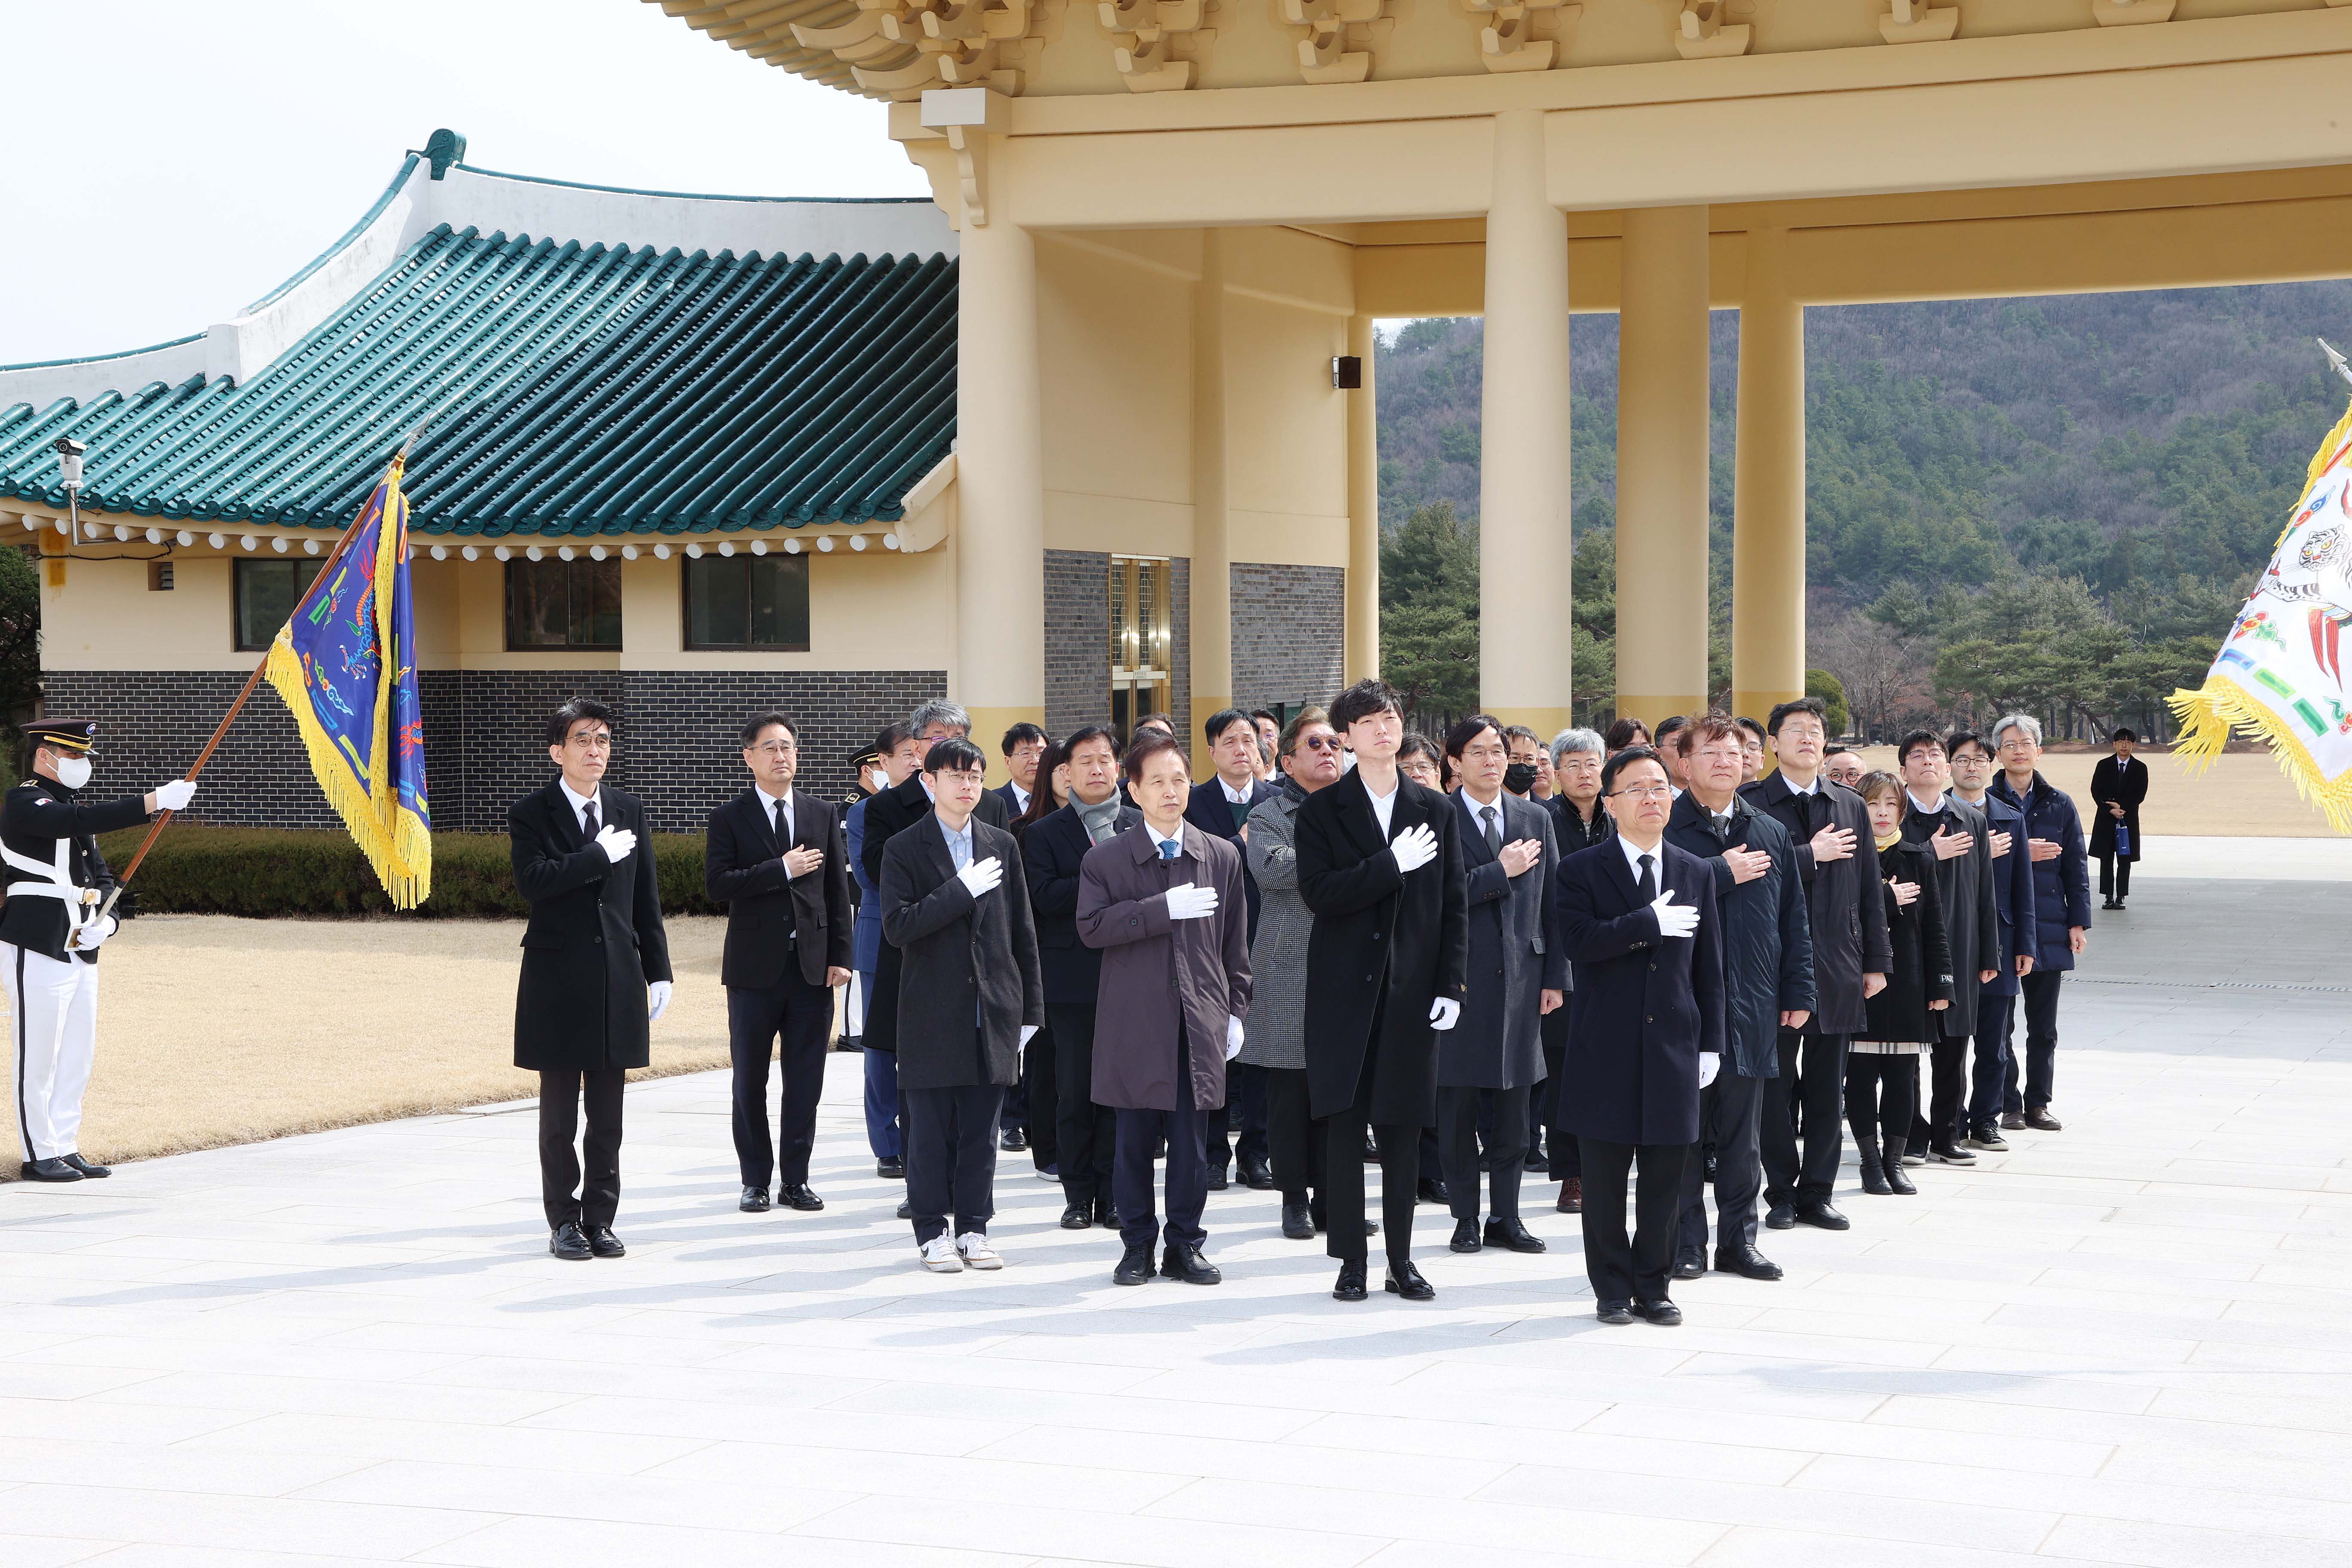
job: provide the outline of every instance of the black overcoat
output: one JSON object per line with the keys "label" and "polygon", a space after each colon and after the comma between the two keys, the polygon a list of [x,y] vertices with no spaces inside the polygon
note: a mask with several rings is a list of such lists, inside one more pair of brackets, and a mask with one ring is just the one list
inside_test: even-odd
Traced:
{"label": "black overcoat", "polygon": [[972,819],[973,861],[999,858],[1004,876],[997,888],[974,900],[959,877],[935,815],[894,837],[883,855],[880,886],[885,951],[900,952],[902,982],[895,1001],[898,1080],[902,1088],[922,1089],[1017,1083],[1022,1027],[1044,1023],[1042,980],[1020,849],[1010,832]]}
{"label": "black overcoat", "polygon": [[[1930,815],[1908,801],[1901,832],[1905,842],[1921,846],[1932,859],[1934,853],[1927,842],[1938,829],[1967,833],[1973,840],[1969,854],[1935,862],[1935,878],[1948,946],[1948,967],[1954,978],[1951,1005],[1938,1016],[1937,1023],[1947,1039],[1972,1036],[1977,1026],[1979,973],[2011,963],[2000,952],[2000,913],[1996,904],[1990,829],[1984,812],[1948,792],[1938,811]],[[1890,898],[1887,904],[1891,934],[1895,913]]]}
{"label": "black overcoat", "polygon": [[1558,891],[1561,938],[1577,976],[1558,1098],[1557,1124],[1570,1133],[1625,1144],[1693,1144],[1700,1136],[1699,1055],[1726,1048],[1726,1020],[1722,973],[1722,922],[1708,862],[1661,840],[1658,888],[1699,910],[1698,923],[1690,937],[1664,938],[1617,840],[1569,856],[1561,864]]}
{"label": "black overcoat", "polygon": [[598,822],[636,833],[632,856],[614,863],[583,832],[558,779],[518,803],[508,815],[517,889],[530,905],[516,1005],[514,1066],[528,1070],[635,1068],[649,1061],[648,984],[673,978],[662,919],[651,829],[637,799],[604,785],[598,790]]}
{"label": "black overcoat", "polygon": [[1940,1015],[1928,1009],[1931,1000],[1951,1001],[1956,986],[1933,851],[1906,839],[1881,857],[1882,875],[1887,879],[1919,883],[1920,892],[1909,906],[1898,905],[1891,892],[1886,897],[1892,957],[1887,985],[1866,1002],[1867,1026],[1857,1037],[1885,1042],[1932,1043],[1939,1037]]}
{"label": "black overcoat", "polygon": [[[1822,777],[1817,781],[1817,795],[1802,797],[1791,790],[1783,775],[1776,772],[1741,789],[1742,797],[1780,822],[1789,833],[1800,878],[1806,889],[1815,975],[1817,1032],[1853,1036],[1867,1022],[1862,982],[1864,973],[1885,973],[1890,958],[1883,885],[1866,807],[1858,795]],[[1825,865],[1817,865],[1810,843],[1814,832],[1832,822],[1854,833],[1853,854]]]}
{"label": "black overcoat", "polygon": [[[1728,837],[1719,842],[1697,797],[1686,790],[1674,804],[1664,839],[1706,861],[1713,874],[1723,928],[1727,1036],[1729,1050],[1721,1070],[1744,1078],[1768,1079],[1779,1076],[1779,1016],[1783,1011],[1812,1011],[1815,996],[1810,920],[1787,831],[1777,820],[1734,796]],[[1721,853],[1728,846],[1763,851],[1772,861],[1765,877],[1737,884]]]}
{"label": "black overcoat", "polygon": [[[1247,1020],[1253,993],[1241,847],[1187,821],[1179,830],[1182,851],[1173,859],[1162,858],[1149,826],[1139,824],[1091,848],[1083,861],[1076,924],[1082,942],[1101,954],[1090,1098],[1095,1104],[1116,1109],[1174,1110],[1180,1107],[1177,1067],[1181,1022],[1187,1066],[1183,1103],[1204,1112],[1226,1104],[1226,1028],[1229,1016]],[[1206,918],[1171,920],[1165,897],[1171,887],[1188,883],[1215,889],[1219,907]]]}
{"label": "black overcoat", "polygon": [[[1102,954],[1080,942],[1076,924],[1081,866],[1094,844],[1075,805],[1063,806],[1030,825],[1020,838],[1041,963],[1045,1005],[1054,1007],[1096,1005]],[[1143,823],[1141,812],[1123,805],[1118,810],[1115,826],[1121,832]]]}
{"label": "black overcoat", "polygon": [[[867,881],[879,889],[884,854],[890,839],[915,824],[934,817],[934,807],[920,773],[868,798],[860,856]],[[878,951],[863,1041],[865,1047],[895,1051],[901,956],[898,949],[886,939]],[[1003,797],[996,791],[983,791],[972,818],[983,825],[1005,830],[1010,825]]]}
{"label": "black overcoat", "polygon": [[1454,795],[1464,859],[1467,923],[1466,998],[1457,1027],[1438,1037],[1438,1083],[1444,1087],[1507,1089],[1528,1086],[1544,1079],[1540,992],[1567,989],[1566,962],[1559,942],[1553,885],[1559,859],[1549,811],[1505,791],[1499,796],[1503,842],[1535,839],[1542,846],[1538,861],[1517,878],[1510,878],[1480,831],[1475,803],[1457,792]]}
{"label": "black overcoat", "polygon": [[[1369,1052],[1372,1060],[1369,1121],[1375,1125],[1431,1126],[1435,1123],[1435,1051],[1430,1015],[1433,999],[1466,997],[1467,930],[1464,863],[1451,800],[1401,775],[1388,834],[1383,836],[1360,772],[1307,796],[1294,819],[1297,877],[1302,900],[1315,918],[1308,942],[1304,1038],[1311,1116],[1325,1117],[1354,1104]],[[1387,843],[1411,827],[1425,823],[1437,837],[1438,857],[1410,874],[1401,873]]]}
{"label": "black overcoat", "polygon": [[[2112,753],[2095,765],[2089,790],[2095,804],[2094,825],[2090,837],[2089,853],[2093,857],[2137,861],[2142,849],[2139,811],[2148,790],[2149,770],[2147,763],[2135,756],[2127,764]],[[2116,843],[2116,829],[2119,822],[2128,828],[2127,848],[2119,854]],[[2122,804],[2125,813],[2119,820],[2107,809],[2110,804]]]}
{"label": "black overcoat", "polygon": [[[706,836],[706,894],[713,901],[729,907],[720,978],[725,986],[764,989],[779,984],[795,959],[803,981],[824,987],[829,967],[850,968],[855,916],[849,895],[845,844],[838,807],[794,789],[791,798],[793,845],[778,845],[769,800],[756,789],[748,789],[711,812]],[[790,847],[815,848],[824,855],[818,870],[795,879],[786,876],[782,855]]]}

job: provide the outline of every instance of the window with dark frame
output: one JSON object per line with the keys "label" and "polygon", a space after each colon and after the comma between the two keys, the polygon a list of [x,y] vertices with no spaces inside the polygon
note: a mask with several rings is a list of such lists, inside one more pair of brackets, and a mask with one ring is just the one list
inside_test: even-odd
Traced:
{"label": "window with dark frame", "polygon": [[730,557],[709,555],[685,561],[685,646],[690,651],[809,651],[810,643],[809,563],[805,555],[770,554],[760,556],[740,554]]}
{"label": "window with dark frame", "polygon": [[237,651],[258,651],[269,647],[325,563],[316,559],[239,560],[234,561],[234,634]]}
{"label": "window with dark frame", "polygon": [[562,649],[618,651],[622,647],[620,561],[513,560],[506,563],[506,650]]}

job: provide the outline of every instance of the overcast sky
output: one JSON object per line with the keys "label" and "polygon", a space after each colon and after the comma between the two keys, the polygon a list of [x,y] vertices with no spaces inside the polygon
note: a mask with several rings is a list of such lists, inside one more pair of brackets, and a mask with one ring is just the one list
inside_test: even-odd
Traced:
{"label": "overcast sky", "polygon": [[886,134],[883,106],[801,79],[716,43],[641,0],[0,0],[0,63],[7,67],[11,156],[0,162],[0,364],[132,349],[205,330],[267,292],[340,237],[375,200],[410,151],[444,125],[468,138],[467,163],[507,173],[685,192],[803,195],[928,195],[928,185]]}

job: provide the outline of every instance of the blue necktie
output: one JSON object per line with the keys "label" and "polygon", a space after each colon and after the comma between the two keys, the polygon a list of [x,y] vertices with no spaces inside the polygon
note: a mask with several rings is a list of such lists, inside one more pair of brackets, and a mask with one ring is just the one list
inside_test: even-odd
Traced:
{"label": "blue necktie", "polygon": [[1177,857],[1179,846],[1175,841],[1160,841],[1160,858],[1171,860]]}

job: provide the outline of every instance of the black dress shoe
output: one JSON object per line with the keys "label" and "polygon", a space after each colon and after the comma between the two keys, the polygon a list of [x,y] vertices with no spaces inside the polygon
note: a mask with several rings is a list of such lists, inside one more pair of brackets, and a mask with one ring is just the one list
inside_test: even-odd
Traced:
{"label": "black dress shoe", "polygon": [[1113,1284],[1120,1286],[1142,1286],[1153,1277],[1154,1269],[1150,1246],[1127,1247],[1112,1276]]}
{"label": "black dress shoe", "polygon": [[1629,1325],[1635,1321],[1629,1302],[1620,1301],[1599,1301],[1596,1305],[1596,1317],[1600,1322],[1612,1326]]}
{"label": "black dress shoe", "polygon": [[1024,1131],[1018,1127],[1005,1129],[1003,1134],[1000,1146],[1004,1152],[1018,1152],[1026,1150],[1029,1145]]}
{"label": "black dress shoe", "polygon": [[1359,1262],[1343,1263],[1331,1294],[1336,1300],[1360,1303],[1368,1299],[1366,1264]]}
{"label": "black dress shoe", "polygon": [[1206,1178],[1206,1188],[1211,1191],[1223,1191],[1229,1187],[1229,1177],[1227,1168],[1223,1166],[1212,1166],[1208,1171]]}
{"label": "black dress shoe", "polygon": [[1516,1253],[1536,1254],[1547,1251],[1547,1242],[1528,1230],[1523,1222],[1516,1216],[1490,1217],[1485,1226],[1483,1240],[1488,1247],[1499,1247]]}
{"label": "black dress shoe", "polygon": [[1850,1229],[1850,1221],[1825,1200],[1801,1207],[1795,1211],[1795,1219],[1801,1223],[1831,1231],[1844,1231]]}
{"label": "black dress shoe", "polygon": [[89,1162],[78,1152],[69,1152],[61,1157],[65,1163],[79,1173],[85,1179],[101,1179],[112,1175],[110,1168]]}
{"label": "black dress shoe", "polygon": [[610,1226],[583,1224],[582,1229],[590,1248],[594,1257],[602,1258],[617,1258],[625,1255],[625,1248],[614,1234]]}
{"label": "black dress shoe", "polygon": [[2063,1124],[2044,1109],[2029,1109],[2023,1114],[2023,1123],[2025,1127],[2044,1131],[2057,1131],[2063,1130]]}
{"label": "black dress shoe", "polygon": [[24,1180],[56,1183],[77,1182],[84,1179],[81,1172],[61,1158],[53,1157],[25,1163],[20,1167],[20,1174]]}
{"label": "black dress shoe", "polygon": [[911,1201],[903,1201],[898,1206],[895,1213],[895,1217],[900,1220],[911,1220],[913,1214]]}
{"label": "black dress shoe", "polygon": [[1217,1267],[1208,1262],[1198,1246],[1169,1246],[1164,1249],[1160,1264],[1160,1274],[1190,1285],[1209,1286],[1222,1283],[1222,1272]]}
{"label": "black dress shoe", "polygon": [[551,1232],[549,1248],[551,1255],[560,1259],[574,1261],[589,1260],[593,1255],[588,1242],[578,1222],[568,1222]]}
{"label": "black dress shoe", "polygon": [[1409,1301],[1433,1301],[1436,1293],[1412,1263],[1409,1261],[1391,1261],[1388,1267],[1384,1285],[1385,1290]]}
{"label": "black dress shoe", "polygon": [[876,1168],[877,1178],[904,1180],[906,1173],[903,1160],[896,1157],[885,1157],[877,1160]]}
{"label": "black dress shoe", "polygon": [[1309,1215],[1307,1204],[1285,1204],[1282,1208],[1281,1226],[1282,1234],[1286,1239],[1300,1240],[1311,1240],[1316,1233],[1316,1227]]}
{"label": "black dress shoe", "polygon": [[1655,1326],[1680,1326],[1683,1321],[1683,1315],[1679,1308],[1669,1300],[1655,1301],[1635,1301],[1633,1310],[1634,1316]]}
{"label": "black dress shoe", "polygon": [[1549,1167],[1549,1157],[1540,1142],[1531,1142],[1522,1160],[1523,1171],[1541,1173],[1548,1172]]}
{"label": "black dress shoe", "polygon": [[744,1186],[738,1205],[740,1212],[751,1213],[768,1212],[772,1206],[768,1192],[764,1187]]}
{"label": "black dress shoe", "polygon": [[1446,1184],[1441,1179],[1423,1177],[1417,1185],[1417,1201],[1444,1206],[1450,1204],[1450,1194]]}
{"label": "black dress shoe", "polygon": [[1464,1254],[1478,1252],[1483,1247],[1477,1221],[1465,1218],[1457,1222],[1448,1245],[1452,1251]]}
{"label": "black dress shoe", "polygon": [[1671,1277],[1677,1280],[1694,1280],[1703,1278],[1706,1270],[1704,1254],[1698,1251],[1685,1251],[1677,1256],[1671,1271]]}
{"label": "black dress shoe", "polygon": [[1093,1204],[1093,1224],[1097,1226],[1115,1229],[1118,1227],[1119,1222],[1113,1204],[1108,1197],[1097,1197]]}
{"label": "black dress shoe", "polygon": [[1368,1129],[1364,1137],[1364,1150],[1363,1156],[1365,1163],[1377,1163],[1380,1158],[1376,1136]]}
{"label": "black dress shoe", "polygon": [[1091,1204],[1084,1201],[1066,1204],[1059,1223],[1060,1228],[1073,1230],[1083,1230],[1091,1227],[1093,1221]]}
{"label": "black dress shoe", "polygon": [[805,1184],[781,1184],[777,1192],[777,1205],[802,1211],[819,1211],[825,1207],[824,1202]]}
{"label": "black dress shoe", "polygon": [[1244,1162],[1241,1170],[1241,1179],[1249,1189],[1259,1191],[1273,1190],[1276,1185],[1267,1163],[1262,1160]]}
{"label": "black dress shoe", "polygon": [[1762,1255],[1751,1244],[1730,1247],[1718,1247],[1716,1252],[1714,1268],[1718,1271],[1736,1274],[1755,1280],[1778,1280],[1783,1278],[1782,1268]]}
{"label": "black dress shoe", "polygon": [[1795,1209],[1791,1204],[1775,1204],[1769,1206],[1765,1221],[1766,1227],[1777,1230],[1792,1229],[1796,1222]]}

